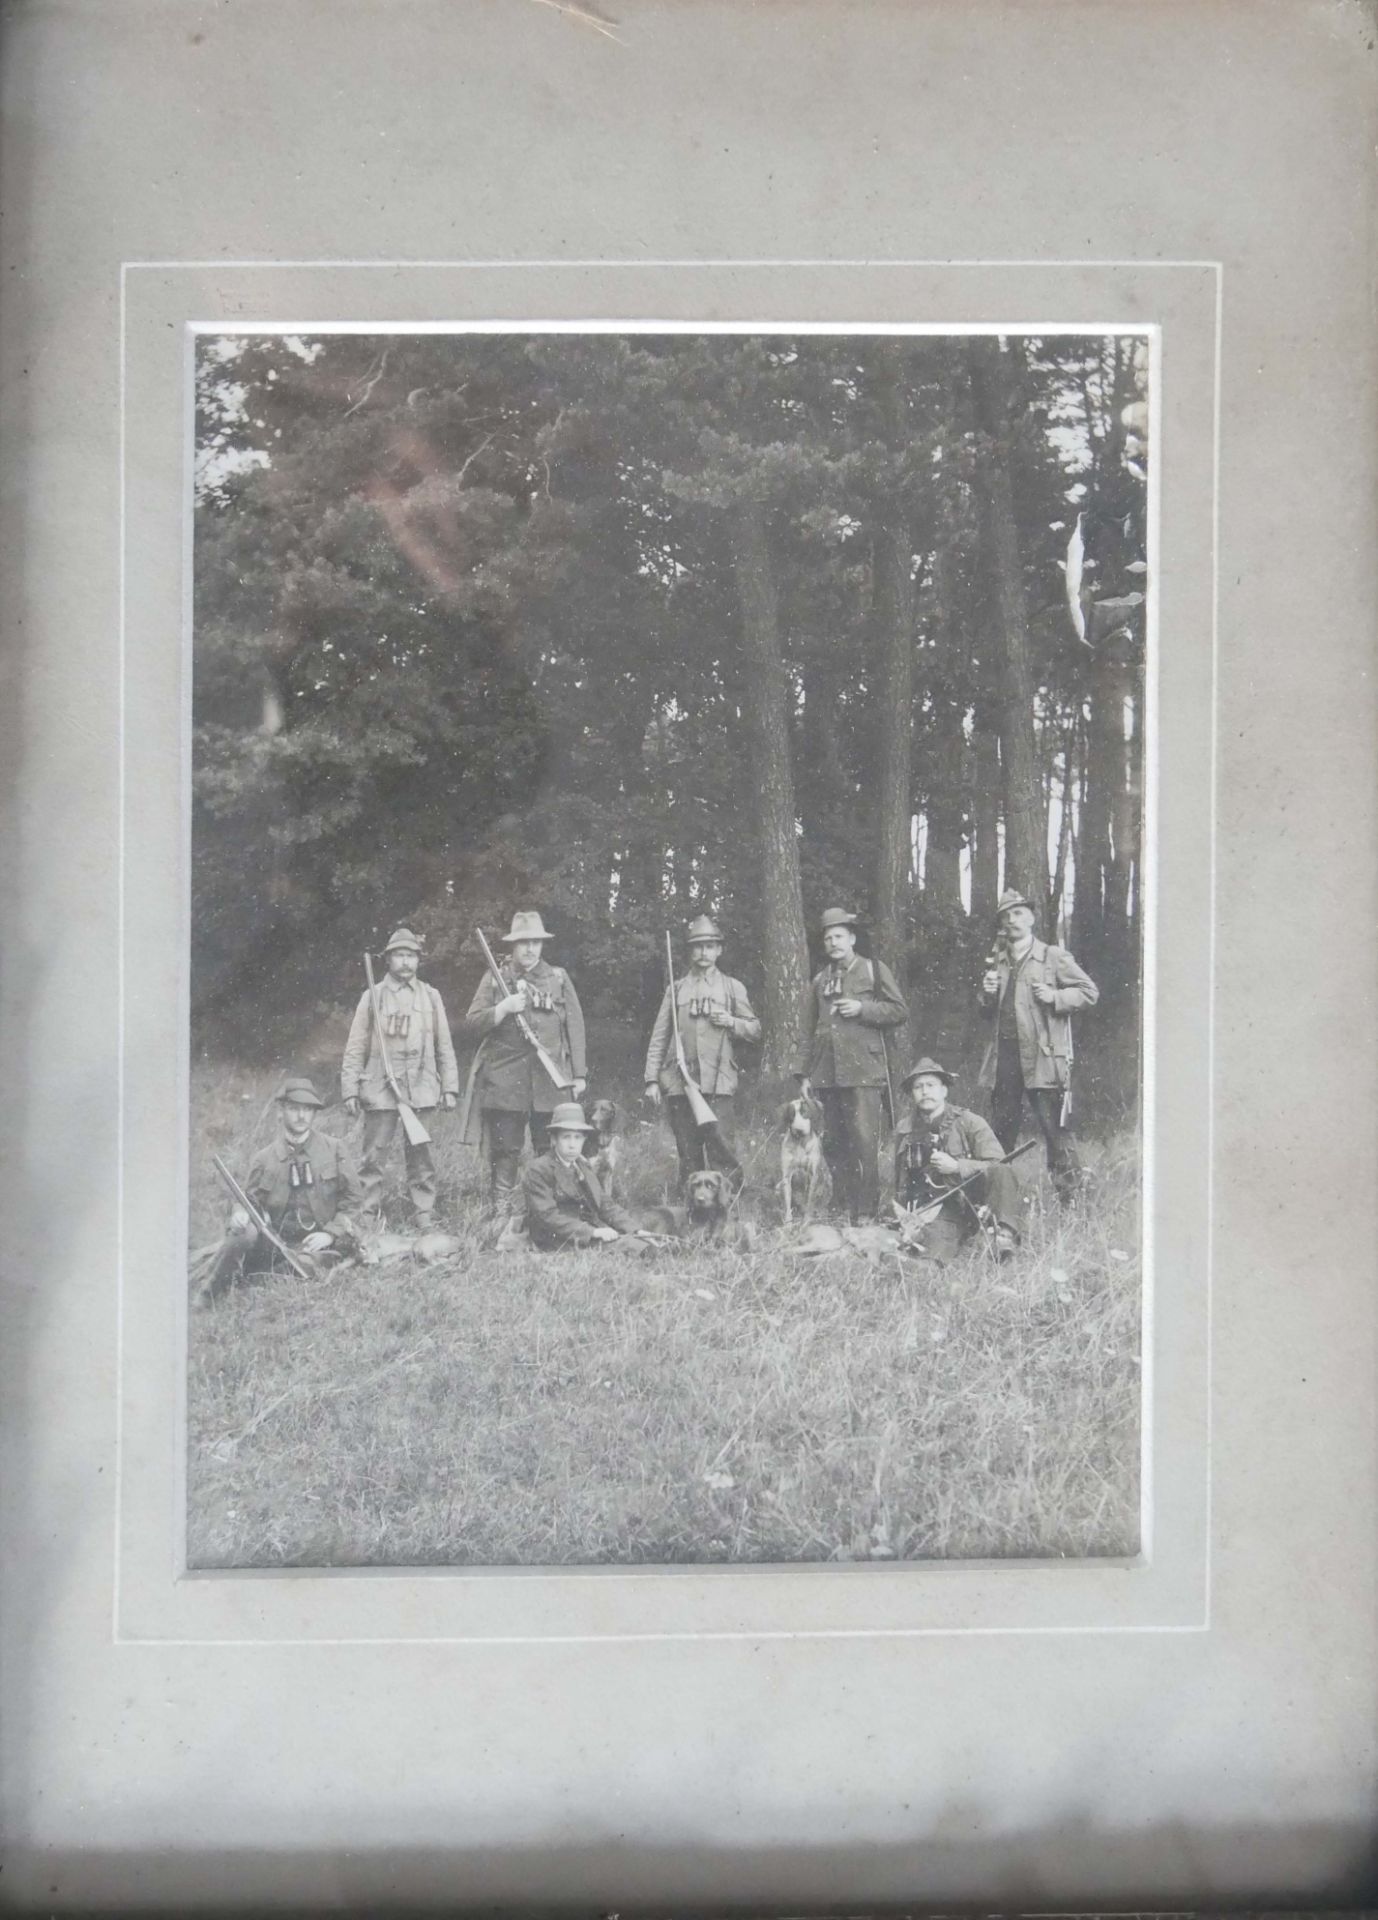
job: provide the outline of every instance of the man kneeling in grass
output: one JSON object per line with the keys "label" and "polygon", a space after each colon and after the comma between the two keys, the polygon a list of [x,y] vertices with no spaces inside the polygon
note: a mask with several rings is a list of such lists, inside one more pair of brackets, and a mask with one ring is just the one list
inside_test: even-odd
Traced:
{"label": "man kneeling in grass", "polygon": [[908,1110],[902,1114],[896,1129],[896,1197],[903,1206],[933,1211],[923,1230],[923,1250],[929,1258],[945,1264],[989,1221],[993,1249],[1002,1261],[1013,1257],[1019,1244],[1020,1190],[1013,1168],[1002,1163],[1001,1145],[984,1118],[949,1103],[949,1088],[955,1076],[933,1059],[924,1056],[902,1082],[909,1094]]}
{"label": "man kneeling in grass", "polygon": [[[362,1197],[358,1176],[348,1150],[332,1136],[315,1131],[315,1118],[324,1103],[309,1078],[287,1078],[276,1095],[280,1119],[277,1139],[254,1155],[244,1180],[244,1193],[275,1234],[314,1270],[326,1269],[357,1249],[356,1231],[346,1207],[357,1207]],[[271,1272],[278,1257],[241,1206],[236,1205],[208,1276],[196,1298],[205,1306],[244,1273]]]}
{"label": "man kneeling in grass", "polygon": [[542,1249],[596,1247],[624,1253],[645,1254],[651,1250],[651,1241],[638,1229],[631,1215],[606,1195],[589,1161],[582,1156],[584,1138],[593,1130],[586,1121],[582,1106],[576,1102],[556,1105],[548,1125],[549,1150],[528,1163],[522,1175],[527,1228],[533,1245]]}

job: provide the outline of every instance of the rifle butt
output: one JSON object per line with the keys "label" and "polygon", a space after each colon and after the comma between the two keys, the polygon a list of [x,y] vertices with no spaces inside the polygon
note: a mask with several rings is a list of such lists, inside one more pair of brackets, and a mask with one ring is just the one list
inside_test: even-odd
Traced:
{"label": "rifle butt", "polygon": [[410,1105],[399,1101],[398,1110],[404,1134],[408,1143],[414,1146],[427,1144],[431,1141],[431,1136],[415,1111]]}

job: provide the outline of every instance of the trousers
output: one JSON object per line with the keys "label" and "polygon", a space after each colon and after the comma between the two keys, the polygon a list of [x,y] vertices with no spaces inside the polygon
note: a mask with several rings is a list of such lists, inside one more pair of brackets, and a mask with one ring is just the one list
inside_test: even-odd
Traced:
{"label": "trousers", "polygon": [[[252,1223],[228,1227],[209,1271],[201,1285],[197,1297],[202,1304],[214,1299],[241,1277],[271,1272],[278,1265],[287,1270],[277,1251]],[[353,1240],[335,1240],[331,1246],[311,1254],[298,1253],[298,1257],[309,1270],[325,1270],[356,1250]],[[299,1227],[283,1225],[279,1235],[295,1252],[305,1235]]]}
{"label": "trousers", "polygon": [[[364,1209],[375,1213],[380,1209],[385,1176],[383,1167],[401,1120],[396,1109],[366,1109],[364,1113],[364,1133],[359,1173]],[[426,1144],[414,1145],[403,1135],[405,1170],[411,1201],[418,1219],[425,1219],[433,1212],[436,1201],[436,1177],[430,1146]]]}
{"label": "trousers", "polygon": [[721,1170],[729,1175],[736,1190],[740,1190],[743,1178],[742,1168],[733,1149],[735,1127],[733,1096],[715,1094],[709,1101],[717,1120],[717,1128],[701,1133],[686,1096],[670,1094],[664,1100],[678,1155],[681,1188],[692,1173],[707,1170]]}
{"label": "trousers", "polygon": [[990,1124],[1006,1154],[1018,1144],[1026,1101],[1044,1140],[1048,1170],[1059,1201],[1066,1201],[1075,1194],[1081,1175],[1080,1161],[1069,1129],[1062,1124],[1063,1088],[1026,1088],[1016,1050],[1002,1046],[998,1054],[997,1076],[991,1102]]}
{"label": "trousers", "polygon": [[877,1087],[819,1087],[814,1089],[824,1115],[823,1151],[832,1177],[835,1205],[853,1221],[876,1218],[880,1208],[879,1157],[882,1091]]}
{"label": "trousers", "polygon": [[[1022,1208],[1020,1183],[1013,1167],[992,1163],[987,1171],[944,1204],[936,1220],[923,1230],[924,1247],[928,1257],[941,1263],[952,1258],[979,1228],[975,1207],[986,1205],[998,1224],[1006,1228],[1018,1239],[1021,1235]],[[905,1205],[925,1205],[937,1197],[928,1190],[926,1181],[915,1181],[904,1198]]]}
{"label": "trousers", "polygon": [[520,1158],[524,1137],[529,1126],[534,1155],[539,1156],[547,1152],[550,1114],[533,1109],[528,1112],[486,1109],[483,1116],[489,1160],[491,1196],[496,1204],[513,1213],[522,1212],[519,1178]]}

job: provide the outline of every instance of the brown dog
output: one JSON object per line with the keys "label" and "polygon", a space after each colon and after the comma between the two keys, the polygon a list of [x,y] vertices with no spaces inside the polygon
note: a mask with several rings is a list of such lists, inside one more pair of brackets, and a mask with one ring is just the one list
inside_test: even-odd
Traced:
{"label": "brown dog", "polygon": [[802,1194],[804,1223],[809,1222],[824,1168],[824,1157],[817,1122],[818,1110],[812,1102],[801,1096],[787,1102],[781,1116],[780,1182],[783,1218],[786,1225],[793,1225],[795,1192]]}
{"label": "brown dog", "polygon": [[594,1131],[585,1138],[584,1156],[589,1160],[606,1196],[617,1200],[620,1194],[620,1171],[621,1149],[616,1133],[617,1108],[611,1100],[601,1099],[594,1102],[589,1111],[589,1119]]}
{"label": "brown dog", "polygon": [[755,1243],[755,1230],[750,1223],[737,1217],[734,1206],[735,1192],[730,1176],[722,1170],[702,1170],[689,1175],[686,1185],[686,1217],[685,1232],[688,1237],[731,1245],[739,1251],[750,1251]]}
{"label": "brown dog", "polygon": [[739,1251],[752,1251],[756,1242],[755,1227],[736,1215],[733,1186],[728,1175],[720,1170],[701,1170],[690,1175],[686,1183],[686,1202],[684,1206],[656,1207],[643,1214],[642,1225],[658,1235],[671,1239],[729,1246]]}

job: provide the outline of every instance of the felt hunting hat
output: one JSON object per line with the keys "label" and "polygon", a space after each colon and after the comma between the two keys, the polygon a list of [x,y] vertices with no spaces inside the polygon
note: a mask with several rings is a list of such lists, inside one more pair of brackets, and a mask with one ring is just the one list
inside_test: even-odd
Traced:
{"label": "felt hunting hat", "polygon": [[1013,908],[1023,907],[1035,912],[1034,904],[1015,889],[1006,889],[1000,896],[995,910],[997,921],[1004,912]]}
{"label": "felt hunting hat", "polygon": [[513,915],[510,930],[502,939],[503,944],[512,944],[522,941],[532,940],[545,941],[552,937],[544,927],[539,911],[516,911]]}
{"label": "felt hunting hat", "polygon": [[419,955],[423,943],[420,937],[404,926],[394,931],[383,949],[384,954],[397,950],[404,949],[414,951]]}
{"label": "felt hunting hat", "polygon": [[707,915],[700,915],[688,924],[686,939],[689,945],[712,942],[721,943],[723,939],[722,932],[713,918]]}
{"label": "felt hunting hat", "polygon": [[941,1078],[950,1087],[958,1076],[928,1056],[924,1056],[913,1065],[900,1083],[907,1088],[918,1078],[924,1075],[934,1075]]}
{"label": "felt hunting hat", "polygon": [[283,1081],[274,1099],[281,1104],[289,1102],[299,1105],[323,1109],[325,1103],[307,1077],[289,1077]]}
{"label": "felt hunting hat", "polygon": [[822,914],[818,929],[821,935],[836,926],[856,926],[859,916],[841,908],[830,908]]}
{"label": "felt hunting hat", "polygon": [[582,1105],[576,1101],[556,1105],[550,1116],[547,1126],[548,1131],[578,1131],[588,1133],[596,1130],[586,1121]]}

